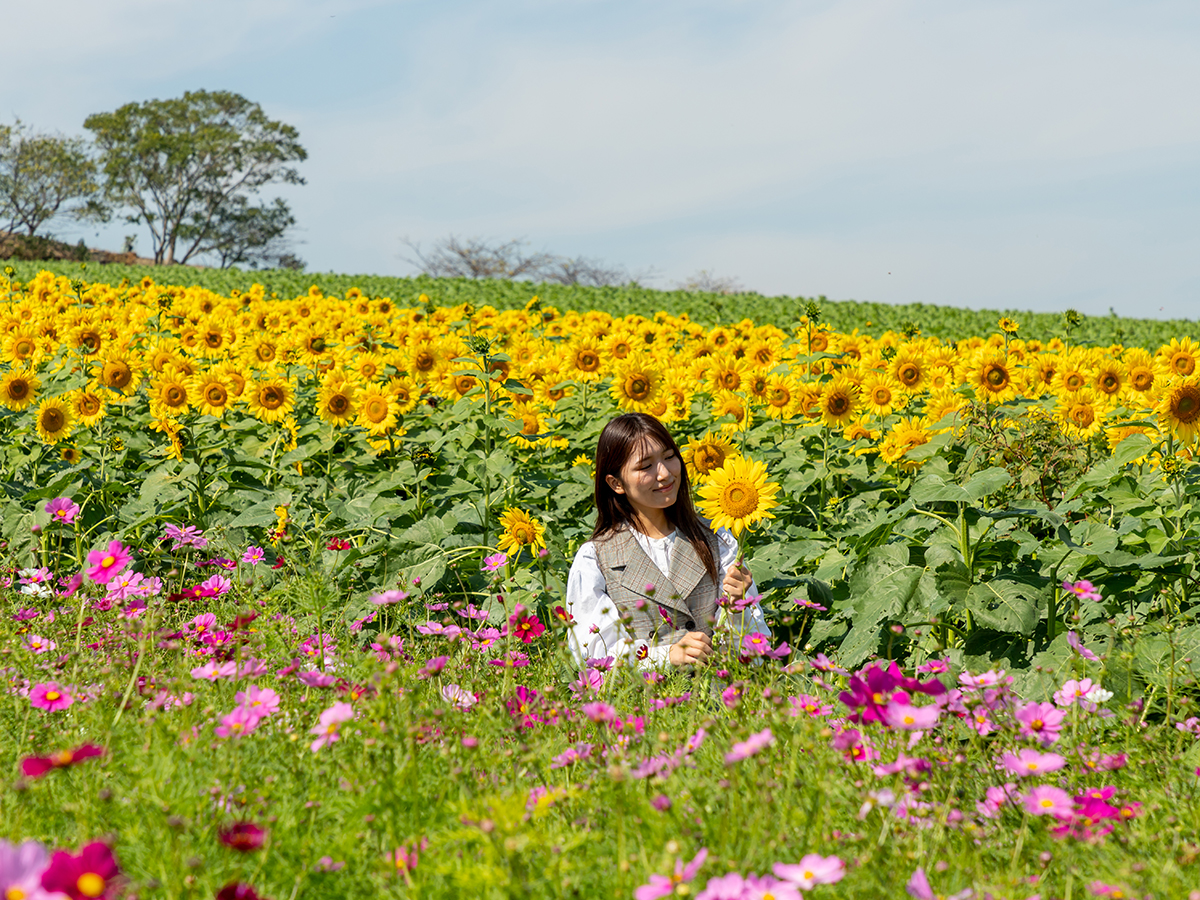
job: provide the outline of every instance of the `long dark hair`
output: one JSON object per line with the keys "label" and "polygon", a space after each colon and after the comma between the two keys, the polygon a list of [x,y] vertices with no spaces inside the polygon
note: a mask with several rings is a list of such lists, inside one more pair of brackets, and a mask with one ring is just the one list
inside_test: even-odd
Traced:
{"label": "long dark hair", "polygon": [[[600,435],[596,454],[595,495],[597,518],[592,540],[604,539],[622,528],[633,528],[636,516],[627,496],[614,491],[608,483],[607,476],[611,475],[619,479],[624,465],[645,443],[656,442],[673,451],[682,460],[682,455],[674,439],[658,419],[643,413],[625,413],[610,420]],[[692,544],[712,581],[720,589],[717,566],[707,537],[710,532],[694,510],[686,465],[681,465],[680,482],[676,502],[665,510],[667,518]]]}

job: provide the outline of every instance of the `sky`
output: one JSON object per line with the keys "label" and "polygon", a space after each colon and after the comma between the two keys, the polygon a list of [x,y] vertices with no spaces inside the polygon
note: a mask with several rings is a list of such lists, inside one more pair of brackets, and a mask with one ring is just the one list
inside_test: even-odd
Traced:
{"label": "sky", "polygon": [[[42,0],[6,11],[5,77],[0,80],[0,122],[17,117],[41,130],[83,135],[87,115],[196,89],[236,91],[298,130],[309,158],[299,166],[305,186],[268,186],[264,197],[285,196],[298,221],[296,250],[312,271],[412,275],[405,238],[427,248],[447,236],[526,240],[527,248],[618,265],[652,287],[671,288],[703,269],[764,294],[992,308],[1197,319],[1200,313],[1200,9],[1195,2],[1010,0],[854,0],[850,2],[546,0],[395,2],[364,0]],[[67,221],[53,226],[62,237],[116,250],[135,227],[119,223],[100,229]],[[146,256],[151,240],[143,229],[135,247]]]}

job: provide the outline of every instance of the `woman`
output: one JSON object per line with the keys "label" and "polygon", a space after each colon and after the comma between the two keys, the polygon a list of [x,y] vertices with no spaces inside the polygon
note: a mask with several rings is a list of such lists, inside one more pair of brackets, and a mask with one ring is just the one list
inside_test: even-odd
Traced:
{"label": "woman", "polygon": [[[724,527],[714,534],[694,510],[686,471],[676,442],[656,418],[642,413],[627,413],[610,420],[599,437],[596,458],[595,493],[597,519],[591,540],[578,549],[571,568],[567,588],[568,609],[574,617],[571,649],[579,659],[630,655],[642,665],[692,666],[710,658],[718,595],[740,598],[755,590],[750,571],[738,562],[738,543]],[[746,611],[746,630],[770,634],[758,605]]]}

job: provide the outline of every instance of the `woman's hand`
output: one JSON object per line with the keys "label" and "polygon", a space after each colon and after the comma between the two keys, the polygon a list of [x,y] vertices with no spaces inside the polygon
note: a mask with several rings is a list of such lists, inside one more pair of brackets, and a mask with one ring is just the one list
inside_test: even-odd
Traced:
{"label": "woman's hand", "polygon": [[739,560],[729,568],[724,579],[722,590],[725,596],[738,600],[744,599],[753,582],[752,575],[744,563]]}
{"label": "woman's hand", "polygon": [[675,644],[671,646],[669,653],[669,661],[674,667],[704,664],[713,653],[711,638],[703,632],[689,632]]}

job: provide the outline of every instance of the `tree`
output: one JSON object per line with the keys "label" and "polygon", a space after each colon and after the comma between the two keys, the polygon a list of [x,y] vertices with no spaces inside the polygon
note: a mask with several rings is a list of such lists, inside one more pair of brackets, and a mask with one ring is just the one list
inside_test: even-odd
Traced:
{"label": "tree", "polygon": [[744,292],[744,288],[738,279],[730,276],[717,276],[707,270],[701,270],[685,281],[679,282],[676,286],[678,290],[697,292],[721,294],[735,294]]}
{"label": "tree", "polygon": [[[203,253],[229,254],[228,241],[235,236],[252,243],[233,254],[257,251],[279,235],[257,226],[281,221],[278,211],[283,200],[254,208],[249,199],[268,183],[304,184],[296,169],[286,164],[307,159],[294,127],[268,118],[259,105],[233,92],[187,91],[182,98],[125,104],[114,112],[93,114],[83,123],[94,135],[105,180],[104,198],[115,207],[127,210],[126,221],[145,224],[150,230],[156,263],[183,263]],[[253,219],[255,227],[241,227]]]}
{"label": "tree", "polygon": [[0,125],[0,220],[7,223],[4,230],[11,232],[22,231],[32,239],[41,226],[61,213],[83,218],[98,215],[99,207],[89,202],[98,192],[96,163],[89,157],[86,143],[83,139],[36,133],[17,120],[13,126]]}
{"label": "tree", "polygon": [[548,253],[525,253],[526,242],[516,239],[501,243],[489,242],[479,238],[462,239],[452,235],[435,243],[429,252],[423,252],[418,244],[406,238],[402,241],[414,255],[404,259],[425,274],[433,277],[498,278],[554,282],[566,285],[582,285],[601,286],[622,283],[628,279],[624,270],[607,266],[596,260],[562,257]]}
{"label": "tree", "polygon": [[244,263],[255,269],[261,266],[303,269],[304,265],[291,251],[291,244],[285,237],[286,231],[296,223],[285,201],[278,197],[271,205],[252,206],[241,197],[218,214],[213,224],[210,253],[217,257],[221,269]]}
{"label": "tree", "polygon": [[627,273],[621,268],[607,266],[600,261],[583,258],[570,258],[560,257],[542,271],[543,280],[568,285],[581,285],[599,287],[626,283],[629,279]]}

